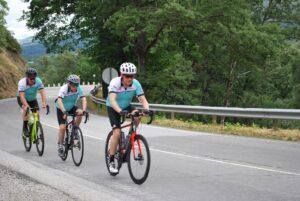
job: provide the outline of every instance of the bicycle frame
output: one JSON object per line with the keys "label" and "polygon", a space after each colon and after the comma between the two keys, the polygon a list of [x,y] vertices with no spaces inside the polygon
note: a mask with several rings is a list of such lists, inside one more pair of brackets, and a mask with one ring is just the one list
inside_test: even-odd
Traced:
{"label": "bicycle frame", "polygon": [[[135,121],[130,121],[132,122],[126,125],[122,126],[121,125],[121,129],[128,127],[130,127],[129,130],[128,134],[130,137],[129,139],[131,143],[129,144],[126,140],[127,147],[126,147],[124,155],[127,156],[127,151],[131,151],[131,150],[133,151],[134,159],[136,160],[135,152],[135,148],[134,144],[135,136],[137,135],[136,132],[136,127],[137,127],[134,122]],[[138,145],[139,153],[142,154],[142,151],[141,146],[139,141],[138,140]],[[128,146],[131,145],[131,147]]]}
{"label": "bicycle frame", "polygon": [[33,113],[29,114],[29,116],[32,115],[34,119],[34,121],[32,125],[30,125],[31,129],[31,134],[30,132],[32,144],[36,139],[37,137],[37,123],[39,120],[39,116],[38,112],[34,111],[36,112],[31,112]]}

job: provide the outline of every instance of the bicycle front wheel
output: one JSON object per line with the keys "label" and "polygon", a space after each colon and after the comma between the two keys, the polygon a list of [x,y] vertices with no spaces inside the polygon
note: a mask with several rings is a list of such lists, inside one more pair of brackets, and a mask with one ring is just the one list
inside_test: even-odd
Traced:
{"label": "bicycle front wheel", "polygon": [[128,168],[130,176],[134,183],[139,184],[141,184],[145,182],[148,176],[150,168],[150,160],[151,162],[150,156],[150,152],[148,144],[145,138],[141,135],[136,134],[138,135],[135,135],[134,143],[130,145],[130,151],[128,157]]}
{"label": "bicycle front wheel", "polygon": [[27,126],[27,129],[23,129],[22,132],[22,138],[24,146],[26,151],[29,152],[31,149],[32,144],[30,134],[31,134],[29,128],[28,124]]}
{"label": "bicycle front wheel", "polygon": [[81,162],[82,163],[84,152],[84,144],[83,135],[81,129],[79,127],[75,127],[73,131],[71,141],[71,149],[73,161],[76,166],[80,166]]}
{"label": "bicycle front wheel", "polygon": [[42,156],[44,152],[44,135],[42,126],[40,122],[37,122],[36,135],[36,140],[35,140],[37,151],[39,156]]}

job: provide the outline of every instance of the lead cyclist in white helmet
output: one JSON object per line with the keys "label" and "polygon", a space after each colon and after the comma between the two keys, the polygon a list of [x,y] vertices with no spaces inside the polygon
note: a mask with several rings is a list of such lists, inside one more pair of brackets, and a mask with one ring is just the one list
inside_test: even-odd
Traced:
{"label": "lead cyclist in white helmet", "polygon": [[126,113],[131,112],[134,110],[130,105],[134,97],[137,97],[142,104],[144,109],[149,110],[149,105],[147,100],[145,96],[141,85],[137,79],[133,79],[137,72],[136,66],[132,63],[127,62],[120,65],[120,71],[121,75],[111,80],[108,89],[108,96],[106,102],[107,109],[109,118],[113,131],[112,141],[110,149],[110,157],[109,168],[110,172],[115,173],[119,172],[115,165],[114,161],[114,157],[119,140],[120,139],[121,127],[120,123],[121,119],[121,115],[128,114]]}

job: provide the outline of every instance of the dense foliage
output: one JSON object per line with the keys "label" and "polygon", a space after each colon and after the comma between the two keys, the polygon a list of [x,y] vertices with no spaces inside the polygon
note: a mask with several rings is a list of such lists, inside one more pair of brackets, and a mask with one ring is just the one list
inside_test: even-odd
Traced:
{"label": "dense foliage", "polygon": [[5,0],[0,0],[0,48],[3,48],[11,51],[16,53],[20,53],[21,49],[20,45],[19,44],[16,39],[12,36],[10,32],[6,29],[5,24],[6,23],[4,18],[7,13],[8,9],[7,4]]}
{"label": "dense foliage", "polygon": [[[139,71],[139,76],[151,102],[162,103],[220,106],[300,108],[300,4],[298,0],[232,0],[228,1],[220,0],[121,0],[54,0],[50,1],[30,0],[24,0],[30,3],[30,9],[24,16],[29,27],[39,29],[36,38],[42,41],[49,51],[61,52],[65,49],[69,49],[81,41],[85,41],[84,52],[97,64],[92,71],[88,68],[88,73],[99,73],[101,69],[112,66],[117,67],[124,61],[131,61],[137,64]],[[67,41],[62,47],[61,41]]]}

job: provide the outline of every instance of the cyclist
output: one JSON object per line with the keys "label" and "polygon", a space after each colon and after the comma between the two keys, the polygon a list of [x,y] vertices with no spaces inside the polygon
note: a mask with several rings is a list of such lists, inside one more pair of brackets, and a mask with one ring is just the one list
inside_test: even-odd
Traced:
{"label": "cyclist", "polygon": [[[69,76],[68,75],[67,81],[68,83],[64,85],[60,88],[58,97],[55,102],[56,102],[57,112],[57,117],[59,126],[58,143],[58,154],[61,158],[62,157],[64,153],[63,148],[63,144],[66,128],[65,121],[66,123],[67,113],[72,114],[82,115],[85,114],[87,106],[87,102],[85,97],[83,93],[82,87],[80,85],[80,80],[79,76],[73,74]],[[82,102],[82,110],[77,107],[76,105],[78,98],[81,98]],[[81,122],[82,116],[77,116],[75,122],[77,126],[79,126]]]}
{"label": "cyclist", "polygon": [[135,64],[126,62],[120,66],[120,71],[121,75],[111,80],[108,89],[109,96],[107,97],[106,104],[109,118],[113,131],[111,146],[109,152],[110,157],[109,164],[109,168],[110,172],[115,173],[119,172],[115,165],[114,161],[114,157],[118,143],[120,139],[121,127],[120,123],[121,119],[121,115],[125,115],[129,112],[133,112],[134,108],[131,107],[130,104],[134,96],[138,97],[139,102],[141,102],[144,109],[149,110],[149,105],[147,100],[145,96],[141,85],[138,80],[134,79],[137,70]]}
{"label": "cyclist", "polygon": [[42,107],[46,109],[46,98],[44,86],[41,79],[37,77],[37,73],[36,69],[32,68],[28,68],[25,74],[27,76],[23,78],[18,82],[18,90],[16,94],[17,98],[17,101],[19,105],[22,109],[23,123],[23,130],[24,132],[27,128],[28,122],[28,115],[26,115],[27,109],[29,108],[33,108],[32,111],[35,109],[38,110],[39,107],[37,99],[37,90],[40,93],[42,101]]}

